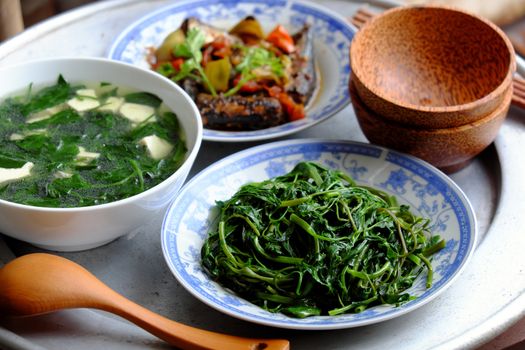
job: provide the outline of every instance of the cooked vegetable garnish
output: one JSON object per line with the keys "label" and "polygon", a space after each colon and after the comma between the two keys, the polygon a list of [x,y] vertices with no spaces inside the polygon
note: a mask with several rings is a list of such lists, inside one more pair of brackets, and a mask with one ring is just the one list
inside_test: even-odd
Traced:
{"label": "cooked vegetable garnish", "polygon": [[[175,57],[180,57],[187,58],[180,67],[180,71],[175,75],[174,80],[178,81],[187,77],[192,77],[197,80],[201,79],[212,95],[216,97],[216,92],[213,86],[210,82],[201,65],[202,56],[201,49],[205,42],[205,34],[198,29],[195,28],[188,31],[186,39],[183,43],[176,45],[173,50]],[[199,76],[194,75],[193,71],[198,72]]]}
{"label": "cooked vegetable garnish", "polygon": [[216,28],[193,17],[186,18],[180,26],[163,40],[162,45],[152,51],[148,58],[151,68],[176,82],[194,99],[201,114],[205,128],[231,131],[263,129],[306,118],[305,109],[317,88],[318,82],[316,75],[313,51],[313,33],[306,23],[301,30],[292,35],[282,25],[278,25],[266,35],[257,19],[252,16],[247,16],[228,30]]}
{"label": "cooked vegetable garnish", "polygon": [[312,162],[301,162],[288,174],[257,183],[246,184],[228,200],[217,202],[219,212],[217,229],[209,234],[201,250],[202,264],[212,278],[251,302],[273,312],[281,312],[299,318],[317,315],[334,315],[360,312],[372,306],[383,304],[399,305],[413,299],[406,291],[424,270],[427,274],[426,287],[430,289],[432,282],[432,270],[430,256],[445,246],[445,241],[438,236],[431,236],[429,229],[429,220],[412,214],[407,205],[399,205],[394,197],[382,191],[358,185],[344,172],[329,169]]}

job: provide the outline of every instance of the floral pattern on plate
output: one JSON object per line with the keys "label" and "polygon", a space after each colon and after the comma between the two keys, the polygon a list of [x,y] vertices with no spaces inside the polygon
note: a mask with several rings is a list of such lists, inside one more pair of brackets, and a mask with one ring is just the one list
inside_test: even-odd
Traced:
{"label": "floral pattern on plate", "polygon": [[[469,259],[476,245],[477,229],[473,209],[461,189],[447,176],[424,161],[380,147],[362,143],[346,141],[299,139],[271,143],[247,149],[215,163],[202,171],[186,184],[168,210],[162,226],[162,244],[164,256],[168,265],[181,284],[191,293],[205,303],[225,313],[238,318],[270,326],[295,329],[332,329],[356,327],[386,320],[402,315],[423,305],[445,290],[459,274]],[[299,162],[306,160],[315,161],[330,168],[342,170],[350,174],[358,183],[379,188],[397,197],[400,203],[409,205],[416,214],[431,218],[432,233],[441,235],[447,242],[446,247],[433,256],[434,278],[433,287],[425,289],[425,275],[421,274],[409,291],[416,299],[398,307],[385,305],[373,307],[361,313],[335,316],[321,316],[298,319],[266,311],[235,295],[209,279],[200,264],[200,249],[216,217],[215,200],[228,200],[244,183],[263,180],[289,172]]]}

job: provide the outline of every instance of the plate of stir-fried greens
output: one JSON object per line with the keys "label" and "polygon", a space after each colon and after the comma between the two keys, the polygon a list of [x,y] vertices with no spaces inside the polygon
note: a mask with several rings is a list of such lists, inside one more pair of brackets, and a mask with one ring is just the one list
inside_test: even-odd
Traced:
{"label": "plate of stir-fried greens", "polygon": [[151,13],[133,23],[116,38],[108,54],[109,58],[122,61],[155,71],[180,85],[195,102],[202,116],[205,140],[225,142],[254,141],[280,137],[303,130],[329,118],[349,104],[348,83],[350,68],[348,50],[354,32],[347,19],[323,6],[303,0],[233,1],[219,0],[189,1],[180,1]]}
{"label": "plate of stir-fried greens", "polygon": [[333,329],[355,327],[387,320],[407,313],[434,299],[456,279],[467,263],[476,245],[477,228],[473,209],[461,189],[446,175],[422,160],[374,145],[348,141],[299,139],[269,143],[244,150],[213,164],[199,173],[186,185],[167,211],[162,228],[162,247],[167,264],[181,284],[196,297],[207,304],[234,317],[270,326],[297,329]]}

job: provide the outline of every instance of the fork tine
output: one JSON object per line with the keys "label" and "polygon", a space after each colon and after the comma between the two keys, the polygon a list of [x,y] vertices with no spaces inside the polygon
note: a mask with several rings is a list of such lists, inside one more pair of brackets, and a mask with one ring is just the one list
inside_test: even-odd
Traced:
{"label": "fork tine", "polygon": [[517,76],[514,76],[513,79],[513,86],[515,90],[524,91],[525,91],[525,79],[521,78]]}
{"label": "fork tine", "polygon": [[513,80],[513,89],[512,104],[521,108],[525,108],[525,79],[522,78],[514,75]]}
{"label": "fork tine", "polygon": [[522,85],[520,86],[525,86],[525,79],[521,77],[518,75],[514,75],[513,78],[513,82]]}
{"label": "fork tine", "polygon": [[351,20],[350,21],[357,29],[361,29],[363,25],[367,22],[361,18],[353,17],[349,19]]}
{"label": "fork tine", "polygon": [[351,23],[359,29],[360,29],[370,20],[375,16],[375,14],[371,12],[371,11],[363,7],[358,9],[354,15],[350,18]]}
{"label": "fork tine", "polygon": [[523,98],[525,99],[525,91],[521,90],[514,89],[513,92],[513,96],[514,96],[518,97]]}
{"label": "fork tine", "polygon": [[358,18],[366,21],[367,20],[371,19],[373,16],[373,14],[367,10],[363,8],[361,8],[354,14],[354,18]]}
{"label": "fork tine", "polygon": [[351,22],[357,29],[361,29],[364,25],[367,22],[357,19],[353,18],[352,17]]}
{"label": "fork tine", "polygon": [[514,75],[513,80],[513,89],[512,104],[513,104],[521,108],[525,109],[525,81],[524,79]]}
{"label": "fork tine", "polygon": [[525,91],[518,89],[517,90],[515,86],[514,85],[513,94],[513,95],[517,95],[516,96],[525,98]]}
{"label": "fork tine", "polygon": [[519,107],[523,109],[525,109],[525,99],[517,96],[514,94],[513,93],[512,100],[512,104],[515,106]]}

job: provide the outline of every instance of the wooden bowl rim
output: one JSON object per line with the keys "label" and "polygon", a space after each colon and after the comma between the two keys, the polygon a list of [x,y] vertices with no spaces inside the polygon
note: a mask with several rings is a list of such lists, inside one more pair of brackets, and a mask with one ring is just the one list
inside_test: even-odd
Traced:
{"label": "wooden bowl rim", "polygon": [[482,118],[467,124],[448,128],[416,128],[408,126],[386,119],[373,111],[361,100],[357,92],[353,78],[351,78],[349,84],[351,100],[352,106],[355,100],[364,111],[375,118],[379,119],[387,124],[392,125],[397,128],[404,129],[408,131],[431,135],[434,134],[446,134],[462,132],[479,126],[489,122],[497,117],[511,106],[513,92],[511,88],[505,95],[501,104],[493,111]]}
{"label": "wooden bowl rim", "polygon": [[[508,37],[500,28],[490,21],[467,11],[450,6],[440,5],[410,5],[392,8],[375,16],[360,29],[356,33],[353,38],[350,47],[350,53],[351,71],[366,89],[378,97],[390,103],[401,107],[426,113],[427,112],[432,114],[451,113],[470,110],[486,103],[495,97],[501,95],[508,86],[512,84],[513,76],[516,70],[516,65],[515,52],[513,46]],[[398,12],[417,9],[440,9],[454,12],[471,17],[484,24],[496,32],[506,45],[509,53],[508,71],[502,82],[496,88],[486,95],[474,101],[462,104],[451,106],[423,106],[410,103],[387,96],[370,87],[368,83],[362,79],[359,73],[359,67],[356,66],[352,53],[356,49],[354,44],[364,34],[360,34],[365,31],[382,18]]]}

